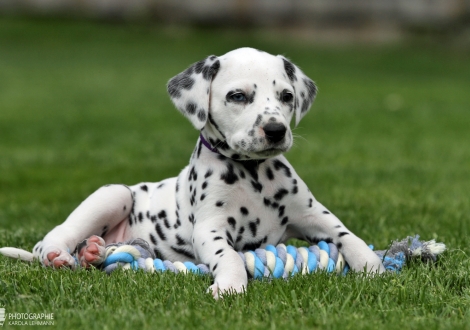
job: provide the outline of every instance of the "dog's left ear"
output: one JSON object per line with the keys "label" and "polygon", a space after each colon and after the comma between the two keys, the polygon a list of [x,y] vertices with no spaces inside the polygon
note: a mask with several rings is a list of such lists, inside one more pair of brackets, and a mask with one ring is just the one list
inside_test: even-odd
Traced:
{"label": "dog's left ear", "polygon": [[295,125],[297,126],[300,121],[309,110],[316,96],[317,92],[317,88],[314,82],[303,73],[297,66],[292,63],[286,58],[280,55],[277,56],[282,59],[283,63],[284,69],[287,75],[295,90]]}
{"label": "dog's left ear", "polygon": [[220,66],[220,62],[217,56],[212,55],[194,64],[184,71],[174,77],[168,82],[167,89],[171,99],[179,111],[188,118],[196,129],[200,130],[205,126],[208,117],[210,94],[211,81],[218,71]]}

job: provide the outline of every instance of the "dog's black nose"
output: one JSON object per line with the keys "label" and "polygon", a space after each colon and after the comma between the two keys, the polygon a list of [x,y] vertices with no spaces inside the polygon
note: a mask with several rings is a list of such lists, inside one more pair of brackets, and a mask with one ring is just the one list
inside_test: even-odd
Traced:
{"label": "dog's black nose", "polygon": [[264,131],[266,136],[269,142],[275,143],[281,141],[284,137],[287,130],[285,126],[283,124],[279,123],[271,123],[273,122],[266,124],[263,128]]}

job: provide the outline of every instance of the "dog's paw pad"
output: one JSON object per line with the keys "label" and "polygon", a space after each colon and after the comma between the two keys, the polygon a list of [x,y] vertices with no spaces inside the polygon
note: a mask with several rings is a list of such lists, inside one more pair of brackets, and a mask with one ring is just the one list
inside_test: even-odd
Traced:
{"label": "dog's paw pad", "polygon": [[50,248],[49,251],[44,253],[45,257],[42,259],[42,263],[46,266],[57,268],[64,268],[62,267],[71,268],[75,268],[75,259],[67,252],[57,248]]}
{"label": "dog's paw pad", "polygon": [[100,264],[104,261],[105,257],[105,241],[100,237],[94,235],[79,244],[77,257],[81,266],[87,268],[91,266],[96,266]]}

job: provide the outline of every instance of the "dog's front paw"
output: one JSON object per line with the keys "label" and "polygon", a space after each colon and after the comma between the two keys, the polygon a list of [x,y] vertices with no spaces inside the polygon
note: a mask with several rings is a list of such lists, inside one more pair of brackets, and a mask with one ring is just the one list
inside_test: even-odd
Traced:
{"label": "dog's front paw", "polygon": [[105,259],[105,252],[106,252],[104,239],[98,236],[94,235],[87,239],[77,245],[77,258],[79,262],[80,266],[87,268],[91,266],[96,266],[101,264]]}
{"label": "dog's front paw", "polygon": [[222,294],[235,294],[244,293],[246,289],[246,283],[231,283],[227,282],[227,283],[220,282],[216,282],[208,288],[207,292],[211,293],[214,298],[214,299],[218,299],[222,297]]}
{"label": "dog's front paw", "polygon": [[356,255],[348,261],[350,268],[358,272],[365,272],[369,275],[374,275],[384,273],[386,270],[380,258],[372,250],[368,250],[360,255]]}

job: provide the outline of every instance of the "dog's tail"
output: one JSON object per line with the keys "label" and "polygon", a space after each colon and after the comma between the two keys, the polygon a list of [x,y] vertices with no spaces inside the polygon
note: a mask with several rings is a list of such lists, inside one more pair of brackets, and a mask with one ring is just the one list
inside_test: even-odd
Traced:
{"label": "dog's tail", "polygon": [[22,249],[10,247],[2,247],[4,248],[0,248],[0,254],[1,254],[8,257],[20,259],[24,261],[31,262],[35,259],[34,258],[33,253],[30,252]]}

